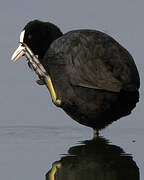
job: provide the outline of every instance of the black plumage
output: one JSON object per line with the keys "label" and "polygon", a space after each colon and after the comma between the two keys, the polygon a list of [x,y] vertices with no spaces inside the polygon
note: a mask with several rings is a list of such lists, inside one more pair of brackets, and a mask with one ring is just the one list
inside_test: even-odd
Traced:
{"label": "black plumage", "polygon": [[140,85],[139,75],[136,66],[132,57],[126,49],[124,48],[110,36],[102,32],[94,30],[76,30],[63,34],[58,27],[52,24],[35,20],[28,23],[24,28],[25,32],[24,41],[38,57],[40,61],[50,76],[57,96],[62,102],[60,106],[63,110],[75,120],[82,124],[98,130],[103,128],[112,122],[131,113],[132,110],[135,106],[139,99],[139,94],[138,90]]}

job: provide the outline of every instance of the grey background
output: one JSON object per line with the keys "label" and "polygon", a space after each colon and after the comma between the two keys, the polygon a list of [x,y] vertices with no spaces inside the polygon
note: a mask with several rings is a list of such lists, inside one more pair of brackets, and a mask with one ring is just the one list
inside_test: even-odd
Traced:
{"label": "grey background", "polygon": [[[84,28],[95,29],[106,32],[113,37],[128,50],[134,58],[140,73],[141,81],[141,101],[131,115],[113,124],[101,132],[114,143],[119,145],[127,151],[133,154],[135,160],[139,166],[141,172],[144,165],[142,162],[142,153],[144,149],[143,140],[143,125],[144,127],[143,116],[143,77],[144,27],[144,1],[142,0],[107,0],[72,0],[61,0],[33,1],[27,0],[21,1],[15,0],[11,1],[5,0],[0,2],[0,79],[0,112],[1,116],[0,121],[0,174],[3,180],[12,179],[12,180],[21,179],[44,179],[44,175],[47,171],[53,161],[57,159],[59,154],[66,152],[67,146],[81,139],[88,139],[91,135],[92,131],[88,128],[80,125],[73,121],[61,110],[52,104],[48,91],[45,87],[38,86],[35,82],[37,78],[35,74],[27,67],[25,58],[20,59],[17,63],[12,63],[10,59],[13,52],[18,46],[19,36],[20,32],[26,23],[31,20],[36,19],[53,22],[59,26],[64,33],[73,29],[80,29]],[[136,139],[138,144],[132,145],[129,143],[133,138]]]}

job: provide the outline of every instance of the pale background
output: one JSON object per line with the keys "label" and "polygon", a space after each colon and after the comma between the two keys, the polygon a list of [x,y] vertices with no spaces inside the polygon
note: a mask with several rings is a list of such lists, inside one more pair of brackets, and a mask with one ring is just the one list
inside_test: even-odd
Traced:
{"label": "pale background", "polygon": [[[44,176],[51,166],[52,162],[59,159],[59,154],[64,154],[70,146],[80,140],[90,139],[92,134],[91,129],[78,124],[70,119],[61,109],[55,107],[51,102],[50,97],[46,88],[38,86],[35,82],[36,78],[35,74],[27,67],[25,57],[16,63],[12,63],[10,59],[13,52],[18,46],[19,36],[21,30],[28,21],[35,19],[39,19],[45,21],[49,21],[59,26],[62,31],[65,32],[75,29],[84,28],[95,29],[106,32],[113,37],[129,51],[134,58],[140,73],[141,81],[141,101],[131,115],[113,124],[106,129],[102,131],[102,135],[110,140],[112,143],[122,147],[128,153],[132,153],[134,159],[140,169],[141,178],[144,177],[143,167],[144,167],[143,159],[144,143],[143,145],[144,132],[143,109],[144,104],[142,100],[143,98],[143,75],[144,33],[144,0],[107,0],[72,0],[59,0],[36,1],[27,0],[21,1],[15,0],[11,1],[7,0],[0,2],[0,80],[0,112],[1,116],[0,121],[0,179],[6,180],[10,179],[13,180],[22,179],[20,180],[31,179],[39,180],[45,178]],[[133,139],[137,141],[134,145],[131,143]]]}

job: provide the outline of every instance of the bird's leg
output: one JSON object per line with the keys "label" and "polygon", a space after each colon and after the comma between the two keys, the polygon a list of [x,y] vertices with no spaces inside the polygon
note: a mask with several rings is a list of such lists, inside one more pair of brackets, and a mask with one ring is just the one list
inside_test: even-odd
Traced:
{"label": "bird's leg", "polygon": [[60,106],[61,104],[61,100],[57,98],[57,96],[52,83],[51,79],[49,75],[46,71],[45,69],[38,59],[33,53],[29,47],[24,43],[21,44],[25,47],[25,56],[26,56],[28,60],[30,65],[32,68],[40,78],[40,80],[44,81],[45,83],[45,84],[49,90],[53,103],[57,106]]}
{"label": "bird's leg", "polygon": [[52,166],[52,168],[49,174],[49,178],[50,180],[54,180],[55,179],[54,175],[55,176],[57,169],[60,169],[62,165],[60,164],[62,163],[56,162],[58,163],[54,163]]}
{"label": "bird's leg", "polygon": [[93,138],[97,138],[99,135],[99,131],[97,129],[93,129]]}
{"label": "bird's leg", "polygon": [[[36,80],[36,83],[39,85],[45,85],[45,83],[42,77],[40,75],[38,80]],[[36,71],[33,67],[32,63],[28,60],[28,65],[31,70]]]}
{"label": "bird's leg", "polygon": [[51,79],[49,75],[48,75],[44,78],[47,88],[48,86],[49,91],[51,95],[51,97],[53,101],[53,102],[56,106],[60,106],[61,105],[61,101],[62,100],[58,99],[57,98],[52,82]]}

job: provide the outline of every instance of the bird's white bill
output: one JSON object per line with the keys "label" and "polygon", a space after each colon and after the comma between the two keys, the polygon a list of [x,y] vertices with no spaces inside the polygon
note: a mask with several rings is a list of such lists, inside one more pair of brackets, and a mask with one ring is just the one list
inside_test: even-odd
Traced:
{"label": "bird's white bill", "polygon": [[24,47],[20,44],[18,48],[16,49],[11,58],[11,60],[15,62],[16,61],[22,57],[20,56],[23,56],[25,52],[25,47]]}

